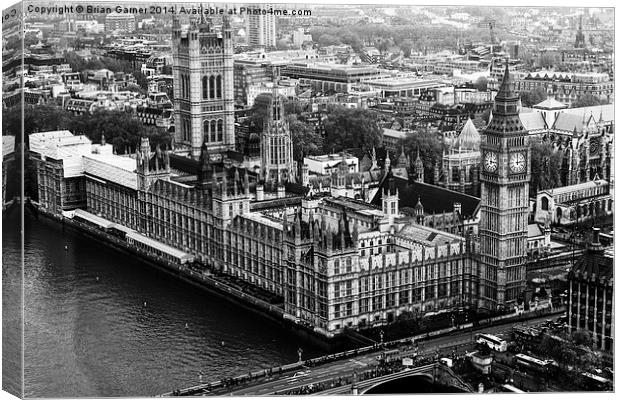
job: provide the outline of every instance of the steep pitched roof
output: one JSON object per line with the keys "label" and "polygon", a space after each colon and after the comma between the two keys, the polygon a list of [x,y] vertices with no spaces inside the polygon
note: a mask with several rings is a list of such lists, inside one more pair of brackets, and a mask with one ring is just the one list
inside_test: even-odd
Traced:
{"label": "steep pitched roof", "polygon": [[538,112],[529,112],[525,113],[519,113],[519,117],[523,125],[527,131],[546,129],[547,125],[543,117],[542,113]]}
{"label": "steep pitched roof", "polygon": [[563,109],[567,108],[567,106],[551,97],[548,97],[547,99],[535,105],[534,104],[534,108],[549,110]]}
{"label": "steep pitched roof", "polygon": [[604,105],[593,106],[585,107],[573,108],[564,110],[563,113],[576,115],[582,117],[585,115],[588,117],[592,115],[597,123],[602,116],[604,122],[613,121],[614,119],[614,104],[606,104]]}
{"label": "steep pitched roof", "polygon": [[572,132],[575,128],[579,131],[581,131],[583,126],[583,115],[571,114],[563,112],[558,115],[551,129],[559,130],[568,131]]}
{"label": "steep pitched roof", "polygon": [[528,230],[528,238],[538,237],[539,236],[543,236],[543,233],[539,225],[535,223],[531,224],[528,224],[527,228]]}
{"label": "steep pitched roof", "polygon": [[454,145],[455,147],[463,149],[478,150],[480,149],[480,135],[478,131],[469,117],[461,132],[455,140]]}
{"label": "steep pitched roof", "polygon": [[[439,214],[444,212],[453,211],[454,203],[458,202],[461,203],[461,214],[466,217],[470,217],[474,216],[480,205],[480,199],[476,197],[437,186],[420,182],[412,182],[395,175],[393,177],[394,184],[399,193],[399,208],[409,207],[414,210],[419,199],[423,206],[426,214]],[[381,207],[382,201],[383,190],[388,188],[388,177],[392,174],[386,174],[380,185],[378,190],[370,204]]]}

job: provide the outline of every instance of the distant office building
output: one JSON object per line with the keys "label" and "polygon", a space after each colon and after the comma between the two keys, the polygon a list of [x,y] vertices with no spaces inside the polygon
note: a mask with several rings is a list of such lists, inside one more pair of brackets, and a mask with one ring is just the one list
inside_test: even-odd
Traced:
{"label": "distant office building", "polygon": [[438,80],[430,79],[424,79],[416,77],[395,77],[393,78],[389,78],[377,79],[365,82],[370,87],[378,91],[382,97],[416,97],[428,90],[445,86],[443,83]]}
{"label": "distant office building", "polygon": [[292,37],[293,45],[297,48],[301,48],[304,42],[312,42],[312,35],[308,34],[306,34],[304,30],[300,28],[301,29],[298,29],[292,33]]}
{"label": "distant office building", "polygon": [[305,85],[309,85],[314,91],[323,92],[350,93],[353,86],[367,79],[381,77],[381,71],[377,68],[368,66],[364,67],[357,67],[339,64],[313,63],[304,63],[300,62],[290,64],[285,68],[282,69],[281,74],[288,77],[298,79],[300,84]]}
{"label": "distant office building", "polygon": [[[252,46],[275,47],[276,43],[275,16],[272,14],[268,14],[264,15],[260,14],[261,15],[247,15],[247,31],[248,45]],[[255,5],[258,7],[265,9],[272,7],[271,5]]]}
{"label": "distant office building", "polygon": [[569,73],[540,70],[542,71],[532,72],[527,74],[521,79],[516,80],[516,85],[515,89],[519,92],[527,92],[537,89],[541,89],[553,94],[553,97],[560,102],[570,106],[584,96],[591,95],[600,100],[606,102],[613,102],[614,96],[614,83],[607,73],[597,73],[593,72],[579,73]]}
{"label": "distant office building", "polygon": [[108,33],[116,31],[129,33],[135,30],[136,23],[135,16],[132,14],[111,13],[105,16],[105,31]]}
{"label": "distant office building", "polygon": [[273,77],[273,64],[266,62],[262,62],[255,60],[235,60],[233,69],[234,71],[234,95],[235,103],[242,106],[246,105],[250,106],[253,104],[255,96],[251,100],[250,97],[249,92],[251,88],[264,83],[271,82]]}

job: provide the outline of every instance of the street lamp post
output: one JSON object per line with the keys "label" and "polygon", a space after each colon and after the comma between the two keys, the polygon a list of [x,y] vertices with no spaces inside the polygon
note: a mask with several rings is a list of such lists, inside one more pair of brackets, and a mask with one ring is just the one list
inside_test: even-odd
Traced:
{"label": "street lamp post", "polygon": [[302,358],[303,350],[300,346],[300,349],[299,347],[297,351],[298,357],[298,362],[302,363]]}
{"label": "street lamp post", "polygon": [[380,332],[380,343],[383,344],[384,342],[384,332],[382,329]]}

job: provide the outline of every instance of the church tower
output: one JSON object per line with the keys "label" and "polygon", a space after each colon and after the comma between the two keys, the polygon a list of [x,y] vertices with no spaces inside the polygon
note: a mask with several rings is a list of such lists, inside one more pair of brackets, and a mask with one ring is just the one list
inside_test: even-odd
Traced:
{"label": "church tower", "polygon": [[233,54],[232,28],[226,16],[223,20],[223,26],[220,33],[216,32],[210,22],[202,18],[198,21],[193,20],[188,28],[182,28],[179,20],[175,17],[173,21],[173,68],[174,90],[175,144],[176,150],[189,150],[189,155],[196,160],[200,156],[202,143],[206,143],[210,154],[235,149],[234,122]]}
{"label": "church tower", "polygon": [[417,182],[424,182],[424,166],[422,161],[420,157],[419,149],[418,148],[416,158],[414,162],[413,169],[413,174],[414,178],[413,180]]}
{"label": "church tower", "polygon": [[513,87],[513,81],[506,63],[506,70],[494,104],[492,120],[486,129],[486,141],[481,144],[482,153],[481,166],[481,216],[479,229],[481,249],[479,306],[494,309],[513,305],[526,287],[526,258],[530,168],[530,150],[527,138],[528,133],[519,118],[517,109],[519,98]]}
{"label": "church tower", "polygon": [[574,47],[577,48],[584,48],[586,47],[585,42],[585,37],[583,33],[582,26],[582,20],[583,16],[581,14],[579,21],[579,26],[578,30],[576,34],[575,44]]}
{"label": "church tower", "polygon": [[281,97],[279,96],[277,84],[278,79],[277,75],[274,80],[271,107],[271,115],[266,119],[261,140],[261,153],[262,167],[264,171],[265,180],[279,182],[294,181],[295,177],[293,163],[293,147],[288,123],[284,117],[284,109]]}

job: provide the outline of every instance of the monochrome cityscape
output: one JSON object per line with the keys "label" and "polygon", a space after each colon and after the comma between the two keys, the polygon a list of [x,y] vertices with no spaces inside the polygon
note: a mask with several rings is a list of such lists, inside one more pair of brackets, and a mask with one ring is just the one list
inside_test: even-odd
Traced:
{"label": "monochrome cityscape", "polygon": [[3,11],[2,119],[3,271],[3,389],[19,397],[179,396],[614,391],[613,215],[614,211],[614,8],[364,5],[35,2],[22,2]]}

